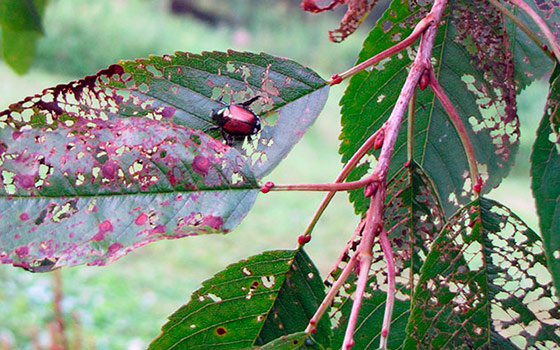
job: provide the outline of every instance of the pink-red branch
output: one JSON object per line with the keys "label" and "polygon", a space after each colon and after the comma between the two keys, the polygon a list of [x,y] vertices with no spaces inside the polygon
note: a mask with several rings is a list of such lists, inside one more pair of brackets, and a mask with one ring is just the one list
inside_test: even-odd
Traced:
{"label": "pink-red branch", "polygon": [[[380,155],[375,169],[370,177],[374,181],[380,185],[371,200],[366,216],[366,222],[359,248],[358,256],[360,268],[356,293],[342,347],[349,350],[354,344],[353,336],[364,292],[366,287],[370,269],[373,244],[375,238],[383,228],[383,217],[387,175],[398,133],[408,105],[424,71],[430,67],[433,46],[439,23],[447,0],[436,0],[427,18],[429,23],[420,42],[418,52],[400,94],[389,118],[384,126],[384,140]],[[394,299],[389,298],[386,308],[383,332],[388,336],[390,323]],[[388,264],[391,266],[392,254],[384,251]]]}
{"label": "pink-red branch", "polygon": [[390,242],[388,238],[388,233],[383,230],[379,236],[380,244],[386,258],[387,264],[387,271],[388,287],[385,311],[380,340],[380,349],[386,349],[387,347],[389,330],[391,323],[394,306],[395,293],[396,287],[396,281],[395,283],[396,276],[394,258]]}
{"label": "pink-red branch", "polygon": [[338,293],[338,292],[342,286],[347,280],[350,274],[354,270],[355,264],[356,266],[357,255],[353,255],[339,277],[333,285],[322,302],[314,315],[309,322],[305,332],[309,333],[313,333],[314,329],[315,329],[317,324],[326,311],[331,307],[332,302]]}

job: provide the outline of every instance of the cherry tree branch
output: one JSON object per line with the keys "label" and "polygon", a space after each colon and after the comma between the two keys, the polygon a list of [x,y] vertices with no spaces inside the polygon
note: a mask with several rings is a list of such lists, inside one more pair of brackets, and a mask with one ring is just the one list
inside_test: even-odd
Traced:
{"label": "cherry tree branch", "polygon": [[362,220],[357,227],[353,234],[348,241],[343,251],[339,256],[339,257],[331,269],[327,276],[331,276],[338,269],[340,265],[349,254],[350,248],[354,243],[355,238],[362,233],[363,229],[365,225],[365,220]]}
{"label": "cherry tree branch", "polygon": [[528,4],[521,0],[507,0],[521,9],[523,11],[533,20],[542,32],[549,42],[551,46],[551,48],[555,55],[557,60],[560,59],[560,47],[556,40],[555,36],[551,31],[546,23]]}
{"label": "cherry tree branch", "polygon": [[407,134],[407,161],[411,161],[413,159],[414,141],[414,128],[415,116],[416,94],[416,89],[415,89],[408,106]]}
{"label": "cherry tree branch", "polygon": [[471,185],[474,190],[476,185],[479,181],[479,176],[475,153],[466,128],[452,103],[441,87],[434,73],[433,69],[429,69],[430,77],[430,86],[436,96],[448,114],[454,127],[458,133],[462,145],[467,157],[468,161],[471,178]]}
{"label": "cherry tree branch", "polygon": [[[376,167],[371,176],[373,182],[378,183],[378,189],[371,199],[370,206],[366,215],[366,224],[360,245],[358,258],[360,269],[355,297],[343,343],[342,349],[350,349],[354,343],[353,336],[364,292],[367,285],[367,281],[371,264],[373,243],[376,236],[383,230],[383,217],[387,175],[398,133],[408,105],[425,69],[430,68],[430,60],[439,22],[446,4],[447,0],[436,0],[427,18],[430,18],[430,23],[421,39],[417,55],[390,116],[385,125],[384,132],[384,140]],[[391,319],[385,319],[383,324],[387,327],[382,332],[388,336]],[[392,254],[384,252],[389,265],[391,264]],[[393,305],[386,304],[386,317],[390,316],[387,310],[392,309]],[[394,300],[392,296],[389,300],[392,304]]]}

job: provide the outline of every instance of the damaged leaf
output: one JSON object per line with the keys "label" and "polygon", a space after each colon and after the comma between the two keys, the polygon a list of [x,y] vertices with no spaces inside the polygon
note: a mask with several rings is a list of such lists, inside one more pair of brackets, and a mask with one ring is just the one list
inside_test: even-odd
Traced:
{"label": "damaged leaf", "polygon": [[153,56],[148,59],[120,62],[123,72],[119,81],[113,81],[107,85],[114,88],[129,87],[130,97],[121,103],[123,115],[149,115],[152,110],[163,110],[168,118],[175,123],[204,131],[221,140],[216,122],[211,118],[211,111],[220,109],[226,104],[243,102],[255,96],[262,96],[250,106],[261,118],[262,127],[260,133],[253,136],[252,141],[237,142],[234,146],[247,158],[256,177],[261,178],[270,172],[286,155],[301,138],[309,126],[313,123],[326,102],[329,88],[325,81],[311,70],[285,58],[278,58],[262,53],[258,55],[244,52],[227,51],[196,54],[178,52],[174,55]]}
{"label": "damaged leaf", "polygon": [[302,0],[301,5],[302,9],[305,11],[316,13],[335,9],[341,5],[346,3],[348,6],[345,14],[341,21],[339,28],[329,31],[329,39],[333,42],[341,42],[354,32],[369,14],[377,2],[377,0],[332,0],[325,5],[319,5],[317,0]]}
{"label": "damaged leaf", "polygon": [[104,265],[149,242],[204,233],[227,232],[237,225],[252,205],[257,193],[255,177],[239,152],[200,132],[171,123],[139,118],[88,119],[67,115],[64,121],[45,121],[49,117],[34,115],[26,124],[24,114],[18,114],[20,121],[13,114],[0,116],[1,153],[0,162],[1,193],[0,210],[0,261],[36,271],[77,264]]}
{"label": "damaged leaf", "polygon": [[[518,27],[506,16],[504,16],[505,25],[509,39],[510,47],[515,65],[515,78],[517,85],[518,93],[533,81],[541,79],[551,72],[553,65],[553,60],[544,53],[543,48],[538,45],[523,31]],[[531,7],[548,25],[558,42],[560,39],[560,3],[556,1],[533,0],[529,0],[524,2]],[[548,42],[535,22],[521,10],[513,6],[509,6],[506,1],[501,4],[507,7],[517,17],[535,34],[545,43]]]}
{"label": "damaged leaf", "polygon": [[[242,349],[263,344],[278,337],[303,330],[324,296],[319,275],[315,267],[306,265],[311,262],[303,250],[299,250],[265,252],[231,265],[211,279],[204,282],[202,288],[194,292],[189,302],[169,317],[169,322],[163,326],[161,335],[153,341],[148,349],[153,350],[176,348],[187,349]],[[329,327],[326,323],[314,336],[315,340],[307,342],[304,337],[290,336],[290,342],[301,341],[299,348],[306,343],[310,349],[321,348],[315,341],[328,340]],[[263,345],[264,349],[277,349],[275,345]],[[312,297],[306,293],[319,292]],[[320,334],[326,332],[327,338]],[[279,339],[277,344],[285,341]]]}
{"label": "damaged leaf", "polygon": [[[473,146],[484,185],[482,189],[485,193],[498,184],[511,168],[518,147],[519,133],[519,122],[516,114],[515,87],[511,54],[503,44],[507,36],[501,25],[502,19],[499,13],[488,3],[481,1],[451,1],[442,20],[434,45],[432,62],[440,84],[457,110],[466,127]],[[418,91],[415,115],[413,156],[432,179],[447,216],[451,215],[460,205],[471,201],[471,186],[468,169],[468,162],[457,133],[443,108],[430,90]],[[365,140],[387,120],[400,93],[416,51],[414,46],[381,62],[369,71],[361,72],[353,76],[342,100],[342,129],[340,150],[343,162],[348,161]],[[395,1],[365,41],[358,61],[362,61],[403,39],[410,34],[414,25],[427,14],[428,9],[420,6],[409,7],[408,1]],[[407,122],[405,119],[397,140],[388,176],[395,174],[407,160],[406,139]],[[369,170],[371,162],[366,160],[350,175],[349,180],[361,178]],[[368,203],[361,194],[355,193],[352,197],[357,212],[364,213]]]}
{"label": "damaged leaf", "polygon": [[[304,330],[325,296],[324,286],[319,272],[303,249],[296,256],[291,270],[288,274],[273,306],[260,333],[255,345],[265,344],[278,338]],[[307,338],[305,344],[300,344],[301,349],[319,349],[323,347],[329,348],[331,340],[330,322],[325,316],[316,326],[316,330],[313,334],[313,339]]]}
{"label": "damaged leaf", "polygon": [[555,283],[557,295],[560,299],[560,184],[559,179],[560,169],[560,69],[558,65],[550,79],[550,90],[545,109],[545,113],[539,126],[531,157],[532,190],[535,198],[540,227],[548,262],[548,267]]}
{"label": "damaged leaf", "polygon": [[[13,264],[34,271],[47,271],[57,267],[80,264],[104,265],[149,242],[204,233],[227,232],[237,225],[251,207],[257,192],[259,178],[272,170],[313,122],[323,105],[328,89],[317,75],[293,62],[266,55],[230,52],[195,55],[180,53],[175,56],[153,57],[149,60],[125,61],[80,80],[46,89],[42,93],[12,104],[0,114],[0,262]],[[264,129],[251,141],[240,142],[231,148],[225,144],[211,117],[212,110],[220,106],[219,97],[229,103],[259,94],[263,104],[254,107],[263,119]]]}
{"label": "damaged leaf", "polygon": [[499,203],[486,199],[479,199],[466,206],[450,219],[434,243],[421,271],[421,275],[412,300],[413,309],[409,321],[404,349],[459,349],[463,348],[482,349],[551,349],[560,343],[560,321],[558,317],[560,306],[552,292],[553,287],[547,264],[541,239],[513,213]]}
{"label": "damaged leaf", "polygon": [[377,2],[377,0],[348,0],[348,8],[338,28],[329,32],[329,39],[333,42],[341,42],[357,30],[359,26],[367,17]]}

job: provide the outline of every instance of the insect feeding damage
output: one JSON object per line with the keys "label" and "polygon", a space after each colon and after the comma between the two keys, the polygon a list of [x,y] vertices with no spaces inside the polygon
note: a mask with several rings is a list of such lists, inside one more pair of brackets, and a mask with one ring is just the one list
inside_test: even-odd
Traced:
{"label": "insect feeding damage", "polygon": [[[44,271],[59,266],[80,264],[103,265],[144,244],[164,238],[175,238],[203,233],[226,232],[244,216],[231,203],[254,199],[245,191],[223,192],[229,188],[242,188],[256,181],[240,153],[199,131],[172,122],[173,109],[136,91],[139,85],[121,66],[114,65],[94,76],[49,89],[12,105],[0,114],[0,187],[2,198],[0,261],[35,271]],[[150,84],[142,83],[145,94],[150,92]],[[12,217],[21,219],[16,221],[6,219]]]}

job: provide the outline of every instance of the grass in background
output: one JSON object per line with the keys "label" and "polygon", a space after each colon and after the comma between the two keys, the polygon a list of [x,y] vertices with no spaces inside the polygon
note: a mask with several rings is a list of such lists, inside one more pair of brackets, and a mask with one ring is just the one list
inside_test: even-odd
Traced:
{"label": "grass in background", "polygon": [[[118,60],[172,52],[176,50],[191,51],[237,49],[269,53],[292,58],[317,70],[325,77],[351,66],[360,49],[366,30],[362,30],[341,45],[328,42],[327,31],[337,27],[337,18],[291,12],[279,2],[265,2],[257,8],[241,8],[242,0],[230,1],[236,8],[243,11],[237,28],[211,27],[186,18],[168,15],[155,1],[126,0],[116,1],[54,0],[48,8],[45,23],[47,35],[40,43],[34,71],[25,77],[18,77],[4,65],[0,64],[0,109],[17,100],[51,86],[93,73]],[[258,197],[255,206],[240,226],[229,234],[192,237],[179,240],[157,242],[138,249],[107,267],[76,267],[62,270],[65,297],[62,306],[68,315],[74,311],[79,315],[82,325],[85,349],[143,349],[158,333],[167,316],[188,300],[191,293],[213,274],[240,259],[271,249],[291,249],[321,200],[324,194],[308,193],[273,192]],[[0,266],[0,314],[4,316],[0,322],[0,338],[9,339],[13,349],[23,350],[32,349],[31,334],[38,331],[40,337],[46,338],[45,324],[50,320],[52,296],[50,275],[29,273],[9,266]],[[332,182],[341,168],[338,152],[339,116],[338,102],[344,90],[344,86],[333,87],[326,107],[318,121],[268,179],[279,183],[296,182]],[[516,167],[509,178],[490,196],[510,206],[535,229],[536,223],[528,176],[528,159],[537,124],[541,117],[546,90],[546,84],[535,84],[526,90],[519,101],[519,112],[524,128]],[[322,273],[326,272],[358,222],[345,194],[338,194],[315,230],[314,237],[307,249],[318,265]],[[248,25],[246,18],[254,18]]]}

